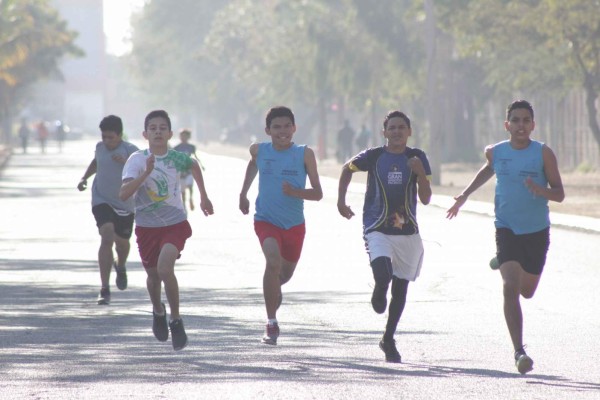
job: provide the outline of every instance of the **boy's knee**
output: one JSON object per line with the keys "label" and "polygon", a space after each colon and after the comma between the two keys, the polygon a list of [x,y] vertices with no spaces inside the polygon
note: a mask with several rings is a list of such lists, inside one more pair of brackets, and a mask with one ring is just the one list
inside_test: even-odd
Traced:
{"label": "boy's knee", "polygon": [[376,284],[385,287],[387,287],[392,279],[393,275],[393,269],[391,263],[391,259],[388,257],[379,257],[372,261],[371,262],[371,266],[373,273],[374,279]]}

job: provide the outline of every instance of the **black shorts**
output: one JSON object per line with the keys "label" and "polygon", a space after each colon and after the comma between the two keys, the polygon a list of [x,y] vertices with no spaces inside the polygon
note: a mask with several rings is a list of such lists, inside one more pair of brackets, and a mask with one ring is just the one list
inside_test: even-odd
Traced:
{"label": "black shorts", "polygon": [[125,216],[121,216],[116,213],[111,206],[105,203],[102,203],[91,208],[96,221],[96,224],[98,228],[107,223],[113,223],[115,234],[122,238],[127,239],[131,238],[133,230],[134,214],[132,213]]}
{"label": "black shorts", "polygon": [[526,272],[535,275],[541,275],[546,261],[546,257],[550,242],[549,235],[549,227],[543,230],[533,233],[518,235],[514,234],[513,231],[507,228],[496,228],[496,235],[497,258],[500,264],[510,261],[517,261]]}

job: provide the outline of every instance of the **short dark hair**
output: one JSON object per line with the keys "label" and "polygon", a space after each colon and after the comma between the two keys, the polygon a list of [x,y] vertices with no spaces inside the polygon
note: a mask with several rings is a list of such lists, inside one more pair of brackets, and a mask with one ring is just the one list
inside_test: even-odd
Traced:
{"label": "short dark hair", "polygon": [[524,100],[516,100],[509,104],[506,111],[506,121],[510,121],[510,114],[513,110],[518,109],[525,109],[529,110],[531,114],[532,120],[534,119],[534,111],[532,106],[528,101]]}
{"label": "short dark hair", "polygon": [[164,118],[167,122],[169,131],[170,129],[171,131],[171,122],[170,118],[168,114],[165,110],[154,110],[149,113],[145,118],[144,125],[144,130],[146,130],[148,126],[150,120],[154,118]]}
{"label": "short dark hair", "polygon": [[295,118],[293,113],[290,108],[283,106],[276,106],[269,109],[266,115],[266,127],[269,128],[271,124],[272,120],[278,117],[289,117],[291,120],[293,125],[295,125]]}
{"label": "short dark hair", "polygon": [[102,119],[99,125],[101,132],[112,131],[116,133],[121,136],[123,132],[123,124],[121,118],[115,115],[108,115]]}
{"label": "short dark hair", "polygon": [[410,127],[411,129],[411,124],[410,120],[406,114],[402,112],[397,110],[393,110],[388,113],[385,118],[383,122],[383,128],[386,129],[388,123],[391,118],[399,117],[403,119],[406,123],[409,129]]}

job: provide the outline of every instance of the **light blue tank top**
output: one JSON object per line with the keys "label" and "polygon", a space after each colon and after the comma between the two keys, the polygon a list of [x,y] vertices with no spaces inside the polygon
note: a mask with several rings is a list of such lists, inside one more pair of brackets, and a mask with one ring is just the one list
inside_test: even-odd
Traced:
{"label": "light blue tank top", "polygon": [[294,144],[288,149],[281,151],[274,149],[271,142],[259,143],[257,162],[259,174],[259,194],[256,200],[254,220],[265,221],[284,229],[288,229],[304,222],[303,208],[304,204],[302,199],[285,195],[282,190],[282,185],[285,180],[297,188],[305,188],[307,175],[304,162],[305,145],[298,146]]}
{"label": "light blue tank top", "polygon": [[516,234],[526,234],[540,231],[550,226],[548,200],[540,196],[535,196],[526,188],[525,181],[528,176],[537,184],[546,187],[548,183],[544,170],[542,151],[543,143],[533,140],[527,148],[518,150],[512,148],[508,140],[494,145],[493,150],[493,166],[496,176],[495,207],[495,227],[510,229]]}

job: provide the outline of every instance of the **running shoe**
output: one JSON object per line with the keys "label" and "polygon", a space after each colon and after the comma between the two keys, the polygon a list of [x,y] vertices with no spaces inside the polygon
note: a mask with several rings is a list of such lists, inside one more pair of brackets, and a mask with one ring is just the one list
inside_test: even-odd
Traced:
{"label": "running shoe", "polygon": [[500,264],[497,258],[498,257],[494,257],[490,260],[489,265],[492,270],[497,270],[500,268]]}
{"label": "running shoe", "polygon": [[153,333],[157,340],[163,342],[168,340],[169,331],[167,321],[166,309],[164,303],[161,303],[163,310],[163,315],[158,315],[152,311],[153,317],[153,325],[152,327]]}
{"label": "running shoe", "polygon": [[533,370],[533,361],[526,353],[523,347],[516,351],[515,352],[514,357],[516,366],[520,374],[525,374]]}
{"label": "running shoe", "polygon": [[379,343],[380,348],[385,354],[386,362],[395,363],[401,363],[401,356],[398,351],[395,344],[395,340],[386,341],[382,339]]}
{"label": "running shoe", "polygon": [[266,333],[264,337],[262,339],[262,344],[276,345],[277,341],[280,331],[279,327],[277,323],[273,323],[275,324],[267,324],[266,327]]}
{"label": "running shoe", "polygon": [[387,287],[385,288],[377,284],[376,283],[373,292],[371,301],[373,309],[376,313],[381,314],[385,312],[387,305]]}
{"label": "running shoe", "polygon": [[108,288],[103,288],[105,287],[101,288],[101,289],[97,299],[97,304],[100,305],[109,305],[111,298],[110,289]]}
{"label": "running shoe", "polygon": [[188,339],[185,331],[183,322],[181,318],[177,319],[169,322],[169,325],[171,332],[173,349],[177,351],[182,349],[186,347],[188,343]]}
{"label": "running shoe", "polygon": [[127,274],[125,266],[121,268],[118,267],[117,263],[114,263],[113,265],[116,272],[116,282],[115,280],[116,285],[119,290],[125,290],[127,287],[128,283]]}

